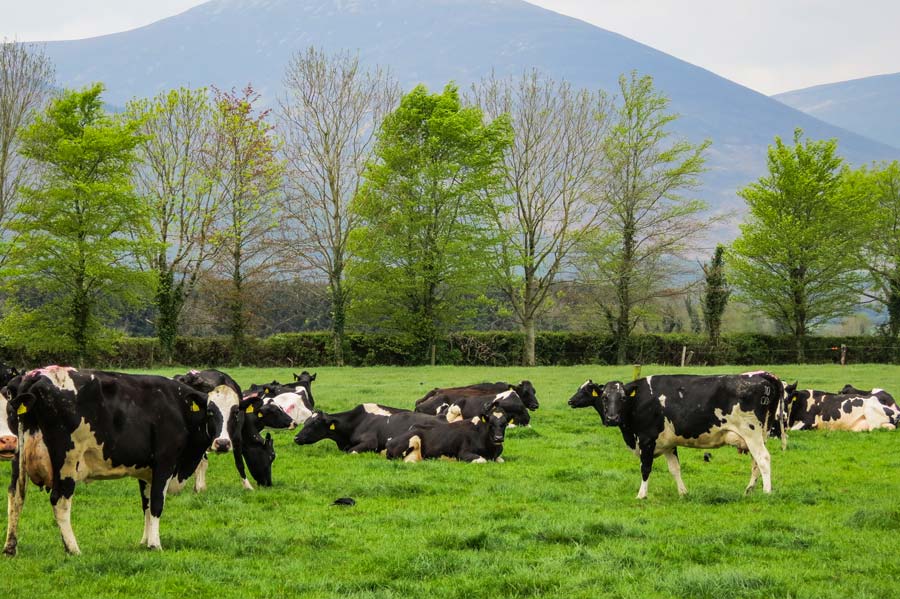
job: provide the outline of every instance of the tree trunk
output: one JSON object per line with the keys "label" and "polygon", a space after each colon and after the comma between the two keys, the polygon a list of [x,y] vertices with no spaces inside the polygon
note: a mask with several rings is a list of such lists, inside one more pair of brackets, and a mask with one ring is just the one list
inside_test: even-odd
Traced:
{"label": "tree trunk", "polygon": [[805,363],[805,352],[804,347],[805,335],[801,330],[799,333],[795,335],[795,341],[797,356],[798,364],[802,364]]}
{"label": "tree trunk", "polygon": [[332,300],[332,339],[334,360],[335,366],[344,366],[343,346],[346,316],[345,311],[345,298],[339,273],[331,282]]}
{"label": "tree trunk", "polygon": [[525,336],[524,343],[524,359],[523,361],[525,366],[536,366],[536,354],[535,349],[536,341],[535,320],[533,316],[525,318],[524,329]]}
{"label": "tree trunk", "polygon": [[242,262],[242,254],[238,245],[236,247],[233,254],[234,264],[232,275],[233,289],[229,308],[230,314],[230,325],[232,342],[232,346],[235,358],[238,364],[242,363],[244,350],[245,332],[245,323],[243,299],[242,295],[243,279],[241,270]]}
{"label": "tree trunk", "polygon": [[156,329],[161,351],[161,358],[164,364],[170,364],[174,361],[178,322],[178,318],[183,300],[180,293],[174,283],[174,273],[168,269],[163,269],[157,272],[158,277],[156,297],[157,316]]}

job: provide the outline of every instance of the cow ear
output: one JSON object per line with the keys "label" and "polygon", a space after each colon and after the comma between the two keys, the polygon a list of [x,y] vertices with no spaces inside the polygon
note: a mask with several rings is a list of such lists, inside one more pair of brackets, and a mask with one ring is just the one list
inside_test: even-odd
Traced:
{"label": "cow ear", "polygon": [[515,386],[511,384],[508,385],[508,390],[515,390]]}
{"label": "cow ear", "polygon": [[317,373],[313,373],[310,377],[311,382],[316,380]]}
{"label": "cow ear", "polygon": [[625,398],[631,398],[636,396],[639,384],[638,381],[632,381],[625,385],[624,384]]}
{"label": "cow ear", "polygon": [[299,375],[295,374],[297,373],[292,373],[294,381],[299,381],[300,379]]}

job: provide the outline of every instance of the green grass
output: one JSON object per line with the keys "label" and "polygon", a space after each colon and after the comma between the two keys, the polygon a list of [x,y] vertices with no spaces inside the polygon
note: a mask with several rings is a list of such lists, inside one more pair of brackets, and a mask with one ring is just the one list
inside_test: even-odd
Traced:
{"label": "green grass", "polygon": [[[444,461],[415,464],[393,463],[375,455],[345,456],[330,441],[300,448],[292,443],[292,432],[275,431],[274,488],[243,492],[230,456],[211,456],[208,491],[197,496],[188,490],[167,500],[161,527],[162,553],[138,547],[143,523],[136,480],[126,479],[79,486],[74,499],[73,524],[83,556],[65,556],[46,496],[30,486],[20,528],[19,556],[0,560],[0,596],[71,598],[135,597],[528,597],[875,598],[900,596],[900,451],[900,432],[846,433],[792,432],[787,453],[772,439],[774,494],[742,496],[750,471],[749,459],[730,448],[715,449],[710,463],[702,461],[702,450],[680,450],[688,496],[680,499],[663,460],[656,460],[647,501],[634,499],[640,480],[638,461],[625,447],[617,430],[603,428],[594,410],[570,410],[565,402],[584,380],[629,379],[632,368],[582,366],[531,368],[320,368],[313,388],[318,407],[339,412],[365,400],[407,407],[430,388],[481,381],[532,379],[542,407],[533,414],[532,428],[508,431],[503,464],[466,464]],[[825,366],[774,367],[776,374],[805,386],[837,391],[846,382],[900,391],[900,366]],[[233,369],[228,371],[242,384],[289,379],[290,369]],[[328,504],[341,495],[356,498],[355,508],[332,507]],[[750,368],[691,368],[696,373],[739,372]],[[642,374],[673,372],[678,369],[645,366]],[[0,464],[0,479],[8,480],[9,464]]]}

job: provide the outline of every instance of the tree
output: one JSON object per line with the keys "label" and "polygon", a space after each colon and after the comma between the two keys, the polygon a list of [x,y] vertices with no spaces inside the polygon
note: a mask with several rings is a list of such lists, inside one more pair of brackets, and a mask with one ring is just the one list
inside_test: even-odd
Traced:
{"label": "tree", "polygon": [[320,274],[328,283],[332,306],[331,328],[335,363],[343,366],[343,347],[347,305],[350,292],[345,280],[346,264],[350,258],[348,244],[349,234],[357,226],[358,216],[348,208],[361,187],[363,171],[371,153],[377,127],[386,113],[394,107],[400,94],[397,85],[389,74],[377,68],[369,72],[360,67],[359,57],[345,52],[329,56],[321,50],[310,49],[291,58],[285,77],[286,96],[280,103],[280,117],[284,136],[287,168],[287,188],[282,207],[282,248],[288,256]]}
{"label": "tree", "polygon": [[273,245],[271,236],[275,226],[276,194],[280,186],[284,166],[277,156],[279,148],[271,126],[267,121],[269,110],[259,111],[256,105],[260,96],[249,85],[240,92],[216,90],[214,104],[215,147],[220,148],[213,166],[216,176],[216,191],[221,208],[219,230],[213,242],[221,247],[217,255],[217,267],[228,275],[231,284],[226,299],[230,335],[238,358],[242,357],[248,320],[248,283],[266,277],[272,268]]}
{"label": "tree", "polygon": [[617,361],[625,364],[628,339],[646,309],[656,299],[672,295],[670,282],[679,269],[677,261],[711,221],[698,216],[706,207],[702,201],[685,198],[682,194],[697,187],[704,163],[703,154],[710,144],[709,140],[696,145],[684,140],[671,140],[668,127],[678,116],[668,113],[669,99],[654,89],[652,78],[632,73],[630,78],[619,77],[620,94],[610,127],[602,142],[603,163],[597,174],[599,193],[597,209],[605,216],[604,226],[587,249],[584,275],[596,285],[602,314],[617,346]]}
{"label": "tree", "polygon": [[381,326],[411,335],[429,347],[433,362],[437,339],[461,316],[466,299],[482,295],[487,251],[491,243],[488,228],[490,204],[501,183],[498,167],[512,136],[507,118],[502,117],[484,125],[481,109],[461,104],[457,88],[450,83],[441,94],[430,94],[421,84],[403,98],[399,107],[385,118],[379,131],[374,158],[367,168],[365,185],[353,206],[362,219],[360,228],[351,235],[358,260],[352,265],[351,274],[360,287],[354,310]]}
{"label": "tree", "polygon": [[106,115],[101,101],[102,85],[96,84],[81,91],[65,91],[21,133],[21,153],[41,166],[40,185],[22,187],[18,214],[9,226],[18,235],[3,273],[20,298],[39,294],[39,302],[14,301],[3,322],[3,331],[12,344],[50,351],[74,351],[80,362],[110,339],[111,332],[103,326],[104,312],[115,303],[138,304],[147,290],[147,277],[135,268],[135,258],[146,255],[152,249],[146,205],[133,192],[130,177],[135,158],[135,150],[141,141],[138,121]]}
{"label": "tree", "polygon": [[19,199],[19,188],[33,185],[34,165],[20,152],[20,130],[30,122],[37,111],[43,106],[50,91],[54,75],[53,65],[42,50],[16,42],[2,41],[0,45],[0,235],[6,236],[8,232],[8,222],[13,215]]}
{"label": "tree", "polygon": [[702,303],[704,321],[710,342],[714,345],[718,345],[723,315],[731,292],[727,281],[724,264],[725,247],[720,244],[716,246],[714,254],[709,263],[702,265],[704,276],[703,294]]}
{"label": "tree", "polygon": [[888,312],[888,320],[884,329],[891,339],[896,340],[900,334],[900,161],[873,165],[871,169],[864,168],[844,172],[848,196],[865,198],[869,213],[868,226],[860,237],[860,259],[869,278],[863,292],[867,298],[880,304]]}
{"label": "tree", "polygon": [[509,114],[515,137],[506,153],[502,170],[506,191],[493,202],[492,218],[498,234],[499,250],[491,265],[495,282],[502,291],[518,324],[525,333],[524,365],[535,365],[535,324],[552,306],[553,293],[560,275],[570,264],[570,256],[599,218],[599,213],[591,208],[597,189],[594,175],[600,167],[601,154],[597,140],[603,136],[608,116],[605,97],[599,94],[573,90],[568,82],[556,82],[532,69],[517,80],[485,79],[473,89],[474,102],[484,110],[486,117],[495,119]]}
{"label": "tree", "polygon": [[865,202],[842,183],[841,167],[842,159],[836,154],[836,140],[822,141],[802,140],[802,130],[796,129],[793,146],[785,145],[778,136],[768,151],[768,174],[737,192],[747,203],[749,213],[731,253],[732,279],[743,301],[775,321],[776,326],[794,335],[798,361],[804,361],[804,340],[807,334],[825,322],[851,314],[860,299],[851,289],[862,287],[856,250],[859,243],[859,229],[869,218]]}
{"label": "tree", "polygon": [[216,193],[214,166],[218,155],[212,123],[212,111],[207,90],[182,88],[160,94],[151,100],[138,100],[129,104],[128,113],[141,122],[144,141],[138,148],[140,164],[135,171],[136,190],[150,203],[154,235],[159,249],[150,260],[155,279],[156,333],[159,339],[164,361],[173,360],[179,319],[186,300],[195,288],[201,270],[218,247],[212,241],[220,198]]}

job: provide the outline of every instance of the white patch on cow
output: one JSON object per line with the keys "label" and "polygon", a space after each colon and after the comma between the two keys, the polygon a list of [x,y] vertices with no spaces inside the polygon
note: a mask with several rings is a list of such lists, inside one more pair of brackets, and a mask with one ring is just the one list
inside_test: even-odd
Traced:
{"label": "white patch on cow", "polygon": [[408,446],[409,450],[402,460],[405,462],[416,462],[423,461],[423,457],[421,453],[421,439],[418,435],[414,435],[409,440]]}
{"label": "white patch on cow", "polygon": [[251,490],[249,491],[255,490],[246,478],[242,478],[242,485],[245,490]]}
{"label": "white patch on cow", "polygon": [[504,458],[503,460],[502,456],[499,456],[495,458],[495,462],[500,463],[504,463]]}
{"label": "white patch on cow", "polygon": [[636,498],[639,499],[644,499],[647,497],[648,485],[648,480],[642,480],[640,488]]}
{"label": "white patch on cow", "polygon": [[477,427],[480,423],[480,417],[474,417],[470,419],[470,422]]}
{"label": "white patch on cow", "polygon": [[660,395],[658,399],[661,406],[665,408],[666,406],[666,401],[667,399],[665,395]]}
{"label": "white patch on cow", "polygon": [[460,406],[454,404],[453,406],[450,406],[446,414],[446,418],[447,422],[455,422],[463,420],[463,415]]}
{"label": "white patch on cow", "polygon": [[681,476],[680,464],[677,455],[673,452],[666,452],[664,455],[666,456],[668,469],[675,480],[678,491],[680,495],[685,495],[687,491]]}
{"label": "white patch on cow", "polygon": [[227,424],[232,406],[238,405],[240,398],[232,388],[227,385],[220,385],[208,393],[208,402],[216,405],[222,415],[222,426],[213,439],[212,447],[215,449],[217,441],[227,441],[229,446],[229,452],[231,445],[231,440],[227,428]]}
{"label": "white patch on cow", "polygon": [[766,375],[770,374],[766,371],[760,370],[758,371],[746,372],[741,374],[741,376],[751,377],[755,376]]}
{"label": "white patch on cow", "polygon": [[498,419],[503,417],[503,412],[499,411],[495,411],[491,413],[493,417]]}
{"label": "white patch on cow", "polygon": [[71,554],[76,555],[80,555],[80,550],[71,525],[71,498],[60,497],[53,509],[55,519],[59,528],[66,551]]}
{"label": "white patch on cow", "polygon": [[513,394],[517,393],[511,389],[504,392],[500,393],[496,395],[493,401],[496,402],[506,399],[510,398]]}
{"label": "white patch on cow", "polygon": [[[160,519],[161,518],[150,515],[146,546],[151,549],[162,550],[159,531]],[[147,513],[149,514],[149,509]]]}
{"label": "white patch on cow", "polygon": [[647,377],[646,378],[646,379],[650,393],[651,396],[651,398],[653,393],[652,388],[652,375]]}
{"label": "white patch on cow", "polygon": [[70,437],[74,447],[66,452],[65,460],[60,471],[61,478],[71,478],[77,482],[82,481],[114,479],[130,476],[150,482],[152,475],[151,467],[140,467],[125,465],[113,466],[112,461],[103,457],[103,444],[98,442],[88,423],[82,418],[78,427],[72,432]]}
{"label": "white patch on cow", "polygon": [[590,379],[588,380],[580,386],[580,389],[583,390],[587,389],[589,386],[593,384],[591,380]]}
{"label": "white patch on cow", "polygon": [[75,368],[58,366],[54,366],[56,365],[34,370],[28,373],[28,376],[43,376],[49,379],[54,386],[61,390],[68,391],[77,392],[74,381],[68,373],[77,371]]}
{"label": "white patch on cow", "polygon": [[295,425],[303,424],[312,416],[313,412],[309,409],[304,401],[304,394],[288,392],[266,400],[267,403],[273,403],[283,410],[293,421]]}
{"label": "white patch on cow", "polygon": [[391,412],[374,403],[364,403],[363,405],[364,411],[370,414],[376,415],[387,416],[392,416]]}
{"label": "white patch on cow", "polygon": [[871,390],[871,394],[874,395],[875,395],[879,393],[883,393],[885,391],[882,389],[878,388],[874,388]]}
{"label": "white patch on cow", "polygon": [[487,461],[484,457],[480,456],[479,457],[471,461],[470,463],[487,463]]}

